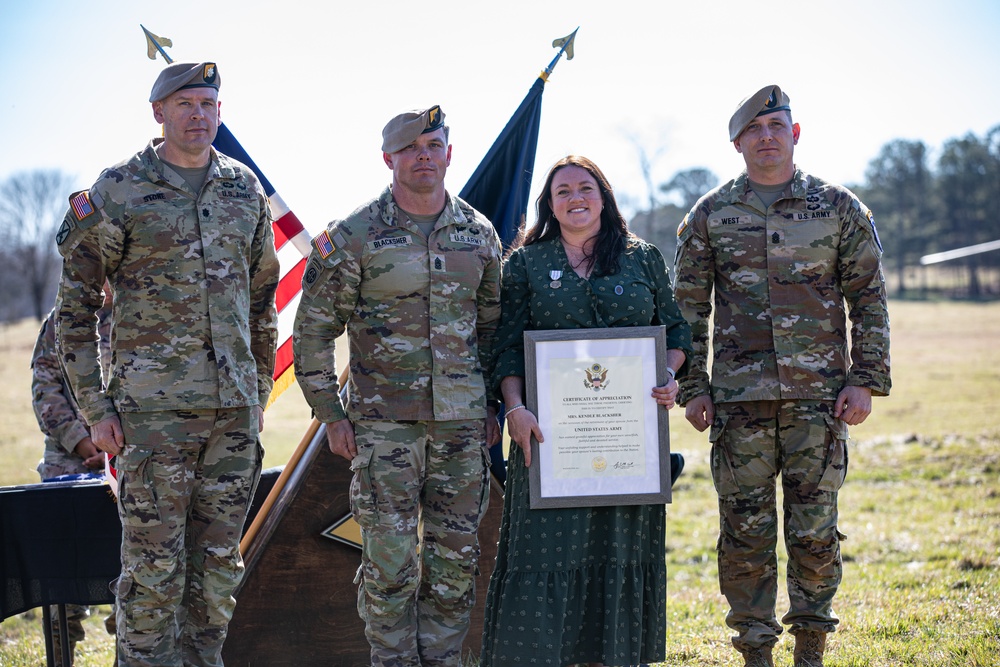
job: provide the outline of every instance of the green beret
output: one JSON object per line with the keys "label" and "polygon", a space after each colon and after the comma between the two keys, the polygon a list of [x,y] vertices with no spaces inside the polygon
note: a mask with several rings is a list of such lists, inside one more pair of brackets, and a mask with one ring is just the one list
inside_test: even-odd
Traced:
{"label": "green beret", "polygon": [[382,132],[383,140],[382,151],[391,154],[403,149],[414,141],[420,134],[432,132],[444,126],[445,113],[436,105],[427,109],[408,111],[397,115],[387,123]]}
{"label": "green beret", "polygon": [[751,121],[756,117],[780,111],[790,110],[789,97],[776,85],[767,85],[749,97],[740,102],[729,122],[730,141],[735,141]]}
{"label": "green beret", "polygon": [[218,90],[221,84],[221,79],[216,64],[212,62],[204,62],[200,63],[174,63],[165,68],[157,78],[152,88],[149,101],[154,102],[164,99],[178,90],[190,88],[209,87]]}

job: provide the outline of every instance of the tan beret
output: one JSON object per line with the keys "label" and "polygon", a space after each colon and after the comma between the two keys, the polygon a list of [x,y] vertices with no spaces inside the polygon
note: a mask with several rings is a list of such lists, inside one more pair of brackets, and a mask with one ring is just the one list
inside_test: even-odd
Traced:
{"label": "tan beret", "polygon": [[203,62],[201,63],[174,63],[165,68],[157,78],[152,88],[149,101],[153,102],[164,99],[176,91],[189,88],[208,87],[218,90],[221,85],[221,77],[214,62]]}
{"label": "tan beret", "polygon": [[419,135],[434,131],[444,126],[445,113],[436,105],[427,109],[408,111],[397,115],[386,124],[382,132],[383,142],[381,150],[386,153],[394,153],[404,148],[413,142]]}
{"label": "tan beret", "polygon": [[789,97],[776,85],[767,85],[749,97],[740,102],[729,122],[730,141],[735,141],[751,121],[756,117],[779,111],[790,110]]}

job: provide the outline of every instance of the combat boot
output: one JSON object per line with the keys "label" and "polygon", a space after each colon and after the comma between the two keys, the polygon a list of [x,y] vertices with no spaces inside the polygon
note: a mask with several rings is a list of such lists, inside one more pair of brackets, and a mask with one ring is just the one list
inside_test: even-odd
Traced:
{"label": "combat boot", "polygon": [[794,662],[794,667],[823,667],[823,655],[825,651],[826,637],[826,633],[811,631],[801,631],[795,635]]}
{"label": "combat boot", "polygon": [[772,655],[772,646],[766,646],[754,647],[740,651],[745,659],[744,667],[774,667]]}

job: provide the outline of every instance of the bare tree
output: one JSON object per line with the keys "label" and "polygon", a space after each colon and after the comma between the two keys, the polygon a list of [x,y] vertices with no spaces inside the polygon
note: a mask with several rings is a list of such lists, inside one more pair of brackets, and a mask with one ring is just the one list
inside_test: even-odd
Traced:
{"label": "bare tree", "polygon": [[640,170],[647,192],[648,199],[647,210],[651,212],[656,210],[658,205],[657,196],[657,191],[654,185],[653,172],[655,164],[667,150],[666,141],[661,137],[655,140],[648,140],[631,130],[623,130],[624,135],[635,149],[638,158]]}
{"label": "bare tree", "polygon": [[5,254],[14,278],[20,282],[9,294],[23,294],[28,297],[30,310],[39,321],[45,317],[52,301],[60,262],[55,241],[56,232],[62,220],[74,178],[59,170],[35,170],[13,174],[0,185],[0,236],[4,241]]}
{"label": "bare tree", "polygon": [[677,172],[667,183],[660,186],[660,190],[667,194],[676,192],[680,199],[680,207],[689,211],[698,200],[702,196],[720,183],[719,179],[710,169],[697,167]]}

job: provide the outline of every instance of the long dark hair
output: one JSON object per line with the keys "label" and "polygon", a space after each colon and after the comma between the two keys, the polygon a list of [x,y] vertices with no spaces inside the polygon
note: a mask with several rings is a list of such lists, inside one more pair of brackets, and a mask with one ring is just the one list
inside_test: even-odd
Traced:
{"label": "long dark hair", "polygon": [[536,224],[529,230],[522,224],[510,250],[561,237],[560,225],[554,216],[551,204],[551,186],[557,172],[568,166],[575,166],[586,170],[595,180],[601,194],[603,206],[600,216],[601,224],[593,248],[594,274],[599,275],[609,275],[619,272],[621,256],[636,238],[631,232],[617,205],[612,188],[604,174],[594,162],[584,156],[568,155],[555,163],[549,170],[543,188],[536,201]]}

